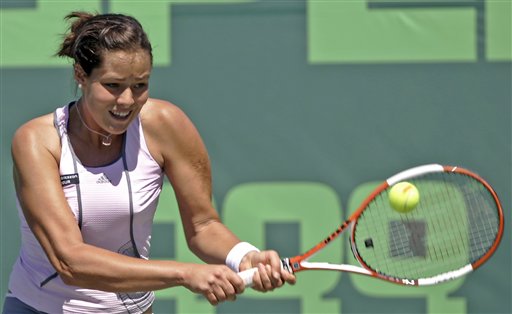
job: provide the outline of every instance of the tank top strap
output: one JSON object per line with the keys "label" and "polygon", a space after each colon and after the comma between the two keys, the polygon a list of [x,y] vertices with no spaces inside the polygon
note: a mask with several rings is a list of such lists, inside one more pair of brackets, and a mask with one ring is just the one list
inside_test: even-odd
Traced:
{"label": "tank top strap", "polygon": [[62,107],[57,108],[54,113],[54,125],[61,139],[61,141],[65,134],[67,138],[67,128],[69,112],[70,107],[76,103],[72,102]]}
{"label": "tank top strap", "polygon": [[[54,125],[59,135],[61,144],[61,150],[59,168],[61,183],[64,189],[67,186],[75,186],[77,193],[80,193],[78,164],[75,157],[68,134],[67,129],[70,109],[76,102],[73,101],[67,105],[56,109],[54,113]],[[79,227],[82,228],[82,209],[81,202],[78,202],[78,206],[76,215]]]}

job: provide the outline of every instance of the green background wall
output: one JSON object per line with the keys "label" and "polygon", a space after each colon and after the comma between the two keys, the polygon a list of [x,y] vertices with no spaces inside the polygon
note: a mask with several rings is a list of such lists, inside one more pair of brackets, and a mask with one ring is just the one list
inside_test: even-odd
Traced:
{"label": "green background wall", "polygon": [[[62,17],[71,10],[130,13],[141,19],[154,45],[155,63],[151,84],[151,96],[172,101],[183,108],[195,122],[209,150],[214,174],[214,202],[224,220],[238,235],[260,246],[279,250],[282,255],[293,255],[315,244],[348,215],[369,185],[405,168],[431,162],[463,166],[479,173],[495,187],[505,209],[506,227],[501,246],[489,263],[464,279],[430,288],[405,288],[347,274],[299,274],[297,285],[262,295],[249,291],[236,301],[213,308],[197,296],[178,288],[158,292],[155,313],[479,313],[510,313],[512,291],[510,218],[512,165],[511,94],[512,79],[511,0],[471,0],[449,1],[415,0],[379,1],[375,0],[301,1],[132,1],[110,0],[97,1],[1,0],[0,5],[0,171],[0,296],[6,293],[9,274],[19,246],[18,222],[11,179],[10,140],[15,129],[26,120],[53,110],[76,97],[69,62],[52,57],[66,26]],[[185,248],[171,191],[167,185],[157,213],[152,249],[154,258],[194,260]],[[345,240],[333,245],[331,257],[353,262]]]}

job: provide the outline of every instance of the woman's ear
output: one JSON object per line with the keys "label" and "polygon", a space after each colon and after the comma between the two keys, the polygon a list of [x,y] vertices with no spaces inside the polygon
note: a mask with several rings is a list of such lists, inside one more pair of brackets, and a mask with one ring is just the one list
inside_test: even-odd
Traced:
{"label": "woman's ear", "polygon": [[85,72],[82,67],[78,64],[75,64],[74,67],[74,78],[79,88],[81,89],[83,85],[84,85],[86,80],[86,76]]}

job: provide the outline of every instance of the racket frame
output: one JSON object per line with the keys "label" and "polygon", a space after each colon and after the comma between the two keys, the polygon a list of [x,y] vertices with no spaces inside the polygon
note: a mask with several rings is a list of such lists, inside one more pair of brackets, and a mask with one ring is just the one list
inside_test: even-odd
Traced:
{"label": "racket frame", "polygon": [[[466,169],[454,166],[445,166],[437,164],[429,164],[408,169],[397,174],[389,178],[378,186],[361,204],[351,216],[348,220],[344,221],[338,228],[322,241],[303,254],[281,260],[284,268],[293,273],[308,270],[330,270],[343,271],[375,277],[398,284],[418,286],[432,285],[464,276],[468,273],[478,268],[493,255],[499,245],[502,237],[504,226],[503,211],[498,196],[492,187],[482,178],[476,174]],[[464,266],[458,269],[427,278],[412,279],[398,278],[393,277],[377,272],[369,267],[358,254],[354,239],[354,235],[357,228],[355,223],[364,210],[368,205],[376,196],[389,187],[399,182],[422,175],[438,172],[455,172],[469,176],[482,183],[491,194],[497,206],[499,219],[499,223],[497,235],[494,242],[490,248],[483,256],[473,263]],[[351,229],[351,237],[350,235],[351,248],[357,261],[358,261],[361,267],[353,265],[343,264],[335,264],[320,262],[309,262],[308,260],[323,249],[340,235],[344,231],[350,227]]]}

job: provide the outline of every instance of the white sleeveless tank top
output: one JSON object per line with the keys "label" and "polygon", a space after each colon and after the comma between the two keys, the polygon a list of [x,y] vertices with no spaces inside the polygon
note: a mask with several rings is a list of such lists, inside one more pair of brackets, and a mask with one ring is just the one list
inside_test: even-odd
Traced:
{"label": "white sleeveless tank top", "polygon": [[[67,123],[72,103],[55,111],[54,122],[61,139],[60,177],[65,195],[86,243],[125,255],[148,259],[153,219],[163,182],[163,171],[148,151],[139,117],[130,124],[124,137],[122,156],[111,164],[99,167],[85,167],[75,155],[67,134]],[[27,224],[18,202],[22,239],[20,255],[13,268],[9,284],[9,294],[40,311],[51,313],[142,313],[150,307],[154,300],[154,292],[124,293],[113,293],[81,288],[64,284],[53,268]]]}

